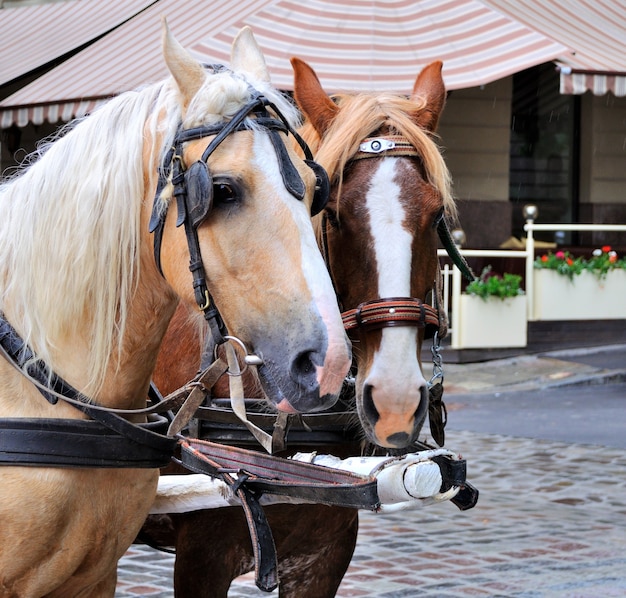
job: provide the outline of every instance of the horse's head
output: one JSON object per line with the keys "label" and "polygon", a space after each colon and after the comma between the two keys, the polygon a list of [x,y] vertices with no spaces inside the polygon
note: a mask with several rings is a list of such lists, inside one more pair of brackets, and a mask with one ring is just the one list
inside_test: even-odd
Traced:
{"label": "horse's head", "polygon": [[174,80],[178,107],[170,125],[171,111],[161,110],[160,126],[165,132],[156,200],[150,219],[150,229],[154,234],[156,260],[166,281],[186,303],[197,303],[217,333],[236,337],[264,362],[257,368],[263,389],[279,410],[307,412],[327,408],[335,401],[350,363],[350,346],[342,326],[331,283],[316,243],[310,220],[311,206],[320,202],[318,172],[295,154],[287,137],[292,132],[297,111],[271,86],[265,62],[249,28],[244,28],[232,45],[231,70],[220,65],[202,67],[175,40],[164,26],[164,55]]}
{"label": "horse's head", "polygon": [[295,98],[308,120],[302,135],[311,143],[318,162],[327,169],[331,183],[330,201],[322,216],[317,220],[318,240],[324,254],[353,343],[357,370],[356,387],[357,408],[362,425],[369,439],[383,447],[403,448],[417,438],[428,409],[428,384],[421,370],[420,351],[425,332],[437,328],[437,313],[424,303],[438,274],[437,248],[438,238],[437,229],[441,219],[454,214],[448,171],[432,137],[446,98],[440,62],[431,64],[418,75],[410,99],[389,93],[327,96],[313,71],[306,63],[294,58]]}

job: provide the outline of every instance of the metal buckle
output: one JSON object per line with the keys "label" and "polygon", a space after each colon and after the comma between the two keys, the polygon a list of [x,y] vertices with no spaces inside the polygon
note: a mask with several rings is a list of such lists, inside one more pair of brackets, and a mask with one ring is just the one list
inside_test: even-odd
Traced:
{"label": "metal buckle", "polygon": [[367,153],[379,153],[395,148],[396,146],[395,142],[387,139],[381,138],[375,138],[362,142],[359,146],[359,151]]}

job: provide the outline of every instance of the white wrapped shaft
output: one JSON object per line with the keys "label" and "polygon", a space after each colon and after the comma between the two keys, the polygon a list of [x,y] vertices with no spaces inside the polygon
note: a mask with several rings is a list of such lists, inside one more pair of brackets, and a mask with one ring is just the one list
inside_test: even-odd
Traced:
{"label": "white wrapped shaft", "polygon": [[[439,492],[442,482],[439,466],[430,458],[440,455],[457,456],[445,449],[437,449],[430,451],[423,451],[399,457],[353,457],[343,460],[331,455],[318,455],[314,453],[297,453],[292,459],[351,472],[361,475],[376,477],[378,494],[381,502],[381,511],[392,511],[410,508],[416,508],[453,498],[460,489],[455,487],[444,493]],[[239,500],[225,483],[201,474],[160,476],[157,495],[150,512],[152,514],[177,513],[241,505]],[[306,501],[289,497],[274,495],[263,495],[260,500],[262,505],[281,503],[302,503]]]}

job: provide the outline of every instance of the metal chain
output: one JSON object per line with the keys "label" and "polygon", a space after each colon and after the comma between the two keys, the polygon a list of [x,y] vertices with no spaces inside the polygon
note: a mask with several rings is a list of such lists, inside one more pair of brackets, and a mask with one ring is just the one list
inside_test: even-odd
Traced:
{"label": "metal chain", "polygon": [[444,378],[443,363],[441,352],[441,346],[439,340],[439,333],[435,332],[433,336],[431,351],[433,364],[433,374],[428,384],[429,388],[438,383],[443,383]]}

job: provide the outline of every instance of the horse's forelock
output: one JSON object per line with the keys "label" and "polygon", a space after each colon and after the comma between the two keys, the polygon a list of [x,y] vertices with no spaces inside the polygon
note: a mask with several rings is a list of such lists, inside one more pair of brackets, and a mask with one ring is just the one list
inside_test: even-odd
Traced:
{"label": "horse's forelock", "polygon": [[205,82],[190,103],[183,122],[184,127],[188,128],[219,123],[228,120],[250,101],[254,92],[259,92],[277,107],[293,127],[297,127],[299,123],[299,113],[293,104],[280,92],[266,82],[254,79],[248,75],[226,71],[207,75]]}
{"label": "horse's forelock", "polygon": [[[432,134],[416,124],[414,117],[421,111],[427,109],[427,104],[416,104],[415,100],[391,94],[359,93],[361,94],[338,94],[332,97],[340,108],[337,116],[319,143],[319,147],[316,156],[317,161],[326,168],[332,181],[341,183],[342,174],[347,164],[355,154],[361,141],[382,127],[388,127],[391,131],[406,137],[416,149],[422,159],[429,181],[441,194],[447,214],[452,219],[456,219],[456,208],[451,189],[451,176]],[[303,130],[307,141],[311,143],[315,141],[315,135],[311,126],[307,124]]]}

